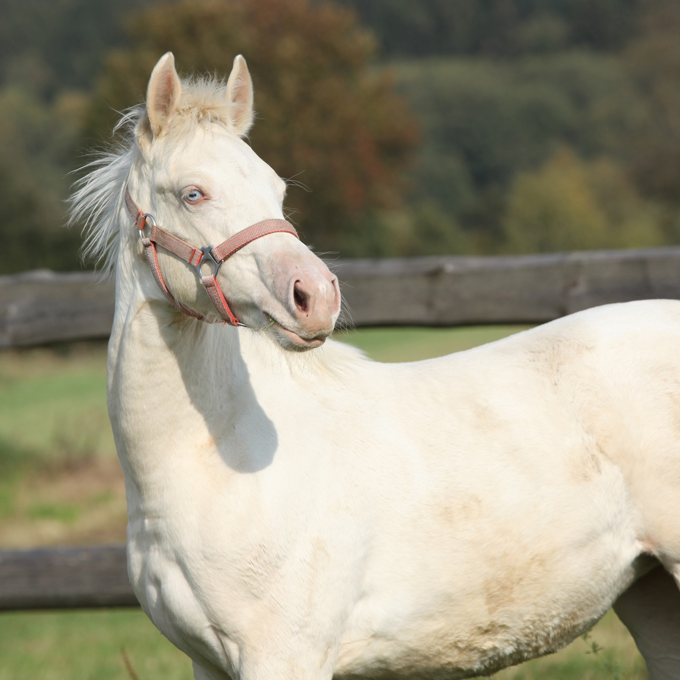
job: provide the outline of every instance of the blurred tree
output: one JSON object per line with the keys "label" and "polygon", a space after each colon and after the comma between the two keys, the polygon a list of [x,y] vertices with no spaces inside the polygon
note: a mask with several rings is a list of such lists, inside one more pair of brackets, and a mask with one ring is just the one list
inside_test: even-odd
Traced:
{"label": "blurred tree", "polygon": [[77,134],[79,121],[83,107],[83,98],[73,94],[64,93],[52,104],[46,104],[42,99],[16,87],[0,88],[0,203],[3,207],[0,217],[0,275],[28,269],[47,267],[59,269],[76,269],[80,266],[78,253],[80,238],[76,232],[63,229],[65,207],[61,199],[67,192],[71,153]]}
{"label": "blurred tree", "polygon": [[426,198],[415,204],[391,211],[375,211],[365,216],[362,221],[366,234],[361,253],[361,257],[402,257],[444,254],[469,254],[481,252],[475,236],[465,231],[451,214],[445,214],[436,202]]}
{"label": "blurred tree", "polygon": [[659,214],[656,208],[639,197],[619,167],[609,159],[599,159],[590,163],[581,162],[569,147],[560,147],[540,170],[518,174],[510,192],[504,223],[507,251],[515,253],[545,252],[608,248],[646,247],[663,244],[664,237],[659,227]]}
{"label": "blurred tree", "polygon": [[[216,72],[227,76],[235,54],[244,53],[253,76],[258,119],[251,135],[252,147],[282,176],[295,179],[290,188],[286,207],[300,227],[304,238],[321,251],[341,249],[343,255],[360,254],[369,235],[365,233],[365,214],[373,209],[399,207],[405,190],[404,167],[417,139],[417,127],[403,100],[393,93],[390,77],[372,74],[369,67],[376,46],[371,36],[357,25],[352,12],[330,4],[313,5],[307,0],[182,0],[174,4],[152,7],[129,21],[131,48],[111,54],[90,113],[88,137],[109,135],[117,111],[121,110],[142,99],[150,72],[160,55],[169,50],[175,52],[181,69],[192,72]],[[298,189],[297,183],[305,183],[307,190]]]}
{"label": "blurred tree", "polygon": [[[620,168],[630,169],[633,182],[654,204],[654,225],[662,225],[667,243],[680,240],[680,4],[675,0],[335,0],[345,9],[329,6],[329,0],[199,0],[155,7],[164,0],[0,0],[0,170],[7,207],[0,223],[0,273],[31,266],[76,267],[77,235],[59,229],[83,95],[92,85],[112,47],[131,47],[112,54],[88,118],[89,144],[107,140],[118,111],[143,98],[150,69],[164,50],[173,49],[184,72],[208,70],[226,75],[236,51],[246,54],[255,80],[258,121],[252,133],[253,146],[280,174],[293,178],[287,203],[307,239],[321,249],[340,249],[343,255],[408,255],[450,252],[500,252],[505,246],[508,206],[517,192],[519,174],[540,172],[559,145],[571,146],[591,183],[593,159],[607,156],[621,181],[606,185],[632,192]],[[391,64],[399,88],[419,116],[423,134],[409,179],[401,174],[415,138],[414,121],[393,94],[384,66],[369,63],[375,46],[346,11],[350,9],[379,36],[382,57],[406,56],[411,60]],[[127,35],[121,25],[127,12],[152,7],[132,18]],[[31,242],[32,261],[22,261],[25,241]],[[634,41],[625,53],[627,71],[620,56],[629,41]],[[622,242],[618,231],[608,247]],[[460,55],[425,60],[429,55]],[[294,184],[308,184],[311,194]],[[601,197],[592,204],[602,211]]]}
{"label": "blurred tree", "polygon": [[[356,11],[363,23],[377,34],[385,56],[470,55],[509,56],[579,47],[600,50],[619,50],[637,31],[641,10],[662,0],[418,0],[334,0]],[[155,4],[160,0],[0,0],[0,84],[25,78],[50,97],[63,88],[89,89],[102,64],[105,53],[113,47],[126,44],[121,19],[131,11]]]}
{"label": "blurred tree", "polygon": [[673,1],[656,2],[644,20],[645,31],[639,39],[631,44],[626,55],[627,62],[636,77],[651,106],[653,118],[640,136],[634,140],[635,157],[634,170],[636,182],[649,195],[675,203],[680,203],[680,3]]}
{"label": "blurred tree", "polygon": [[61,228],[65,219],[64,199],[71,179],[68,174],[75,164],[74,156],[82,120],[85,97],[82,91],[89,87],[102,60],[104,46],[119,43],[123,38],[121,19],[125,9],[151,0],[0,0],[0,168],[2,212],[0,219],[0,275],[33,268],[78,269],[80,264],[78,252],[81,238],[76,230],[68,231]]}
{"label": "blurred tree", "polygon": [[12,274],[26,270],[46,268],[69,271],[80,268],[79,250],[80,238],[78,233],[61,228],[64,222],[65,214],[63,203],[53,194],[41,194],[35,184],[26,180],[26,174],[18,174],[15,165],[7,165],[4,159],[0,163],[0,202],[3,207],[0,223],[0,275]]}
{"label": "blurred tree", "polygon": [[436,254],[450,254],[467,255],[477,253],[480,248],[473,235],[463,229],[450,213],[444,213],[434,200],[424,199],[399,215],[390,216],[398,237],[390,240],[393,250],[385,255],[392,256],[420,256]]}
{"label": "blurred tree", "polygon": [[637,33],[639,16],[648,4],[646,0],[418,0],[335,0],[356,11],[364,24],[376,32],[385,56],[476,55],[511,57],[578,47],[601,51],[618,51]]}
{"label": "blurred tree", "polygon": [[580,52],[573,52],[542,57],[529,57],[508,63],[476,59],[444,59],[413,61],[393,64],[398,85],[421,118],[423,141],[416,157],[413,176],[416,188],[412,201],[414,205],[426,199],[434,202],[440,211],[458,224],[484,252],[493,252],[502,247],[506,195],[517,173],[530,171],[542,165],[559,145],[572,145],[585,159],[606,155],[625,165],[629,160],[631,141],[648,123],[648,110],[633,81],[616,57]]}
{"label": "blurred tree", "polygon": [[122,19],[126,12],[158,0],[34,0],[0,0],[0,84],[18,84],[49,99],[65,88],[85,90],[91,87],[97,73],[101,68],[105,51],[124,42]]}

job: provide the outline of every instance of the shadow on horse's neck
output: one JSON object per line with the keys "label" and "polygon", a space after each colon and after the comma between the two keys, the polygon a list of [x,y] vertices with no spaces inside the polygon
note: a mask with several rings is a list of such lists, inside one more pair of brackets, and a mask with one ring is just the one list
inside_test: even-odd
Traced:
{"label": "shadow on horse's neck", "polygon": [[[279,346],[251,348],[249,363],[244,355],[242,344],[274,344],[267,338],[241,338],[248,332],[217,324],[210,324],[169,312],[166,303],[152,303],[145,306],[158,328],[158,343],[152,353],[166,353],[166,357],[148,357],[151,362],[158,360],[160,368],[170,360],[176,366],[176,370],[170,371],[168,389],[182,391],[186,397],[185,403],[190,404],[193,418],[198,414],[223,463],[238,473],[252,473],[263,469],[271,464],[278,446],[278,437],[275,425],[263,406],[253,383],[253,370],[260,375],[277,352]],[[186,414],[172,414],[167,425],[179,430],[183,427]],[[264,365],[256,366],[255,356]],[[180,381],[173,377],[179,375]]]}

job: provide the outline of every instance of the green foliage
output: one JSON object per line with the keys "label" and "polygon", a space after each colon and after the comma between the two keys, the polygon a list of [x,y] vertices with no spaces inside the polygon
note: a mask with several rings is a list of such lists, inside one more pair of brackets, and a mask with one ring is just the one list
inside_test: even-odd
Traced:
{"label": "green foliage", "polygon": [[431,168],[437,155],[447,157],[448,164],[441,174],[453,178],[461,187],[456,198],[469,196],[477,187],[494,183],[506,184],[516,170],[525,170],[540,164],[561,143],[570,143],[587,155],[606,153],[624,155],[626,142],[646,123],[647,110],[640,100],[634,84],[616,58],[577,52],[508,63],[461,59],[435,60],[394,64],[393,68],[401,91],[408,96],[423,123],[422,177],[437,177]]}
{"label": "green foliage", "polygon": [[[244,52],[255,78],[258,119],[251,138],[254,149],[282,175],[292,179],[287,205],[305,240],[321,251],[340,251],[341,256],[382,256],[451,253],[497,253],[527,247],[609,247],[680,242],[680,4],[672,0],[332,0],[203,0],[168,3],[161,0],[0,0],[0,199],[5,207],[0,223],[0,274],[38,267],[77,269],[79,234],[61,229],[67,192],[86,99],[90,101],[85,132],[86,147],[107,142],[118,112],[143,98],[150,70],[164,50],[173,49],[184,72],[228,72],[234,53]],[[538,242],[535,221],[518,237],[532,183],[561,146],[571,148],[591,180],[593,163],[608,161],[607,189],[588,187],[590,205],[572,182],[569,196],[582,196],[571,211],[591,220],[568,234]],[[417,135],[414,119],[392,89],[392,78],[420,118],[422,136],[409,182],[403,178]],[[625,191],[617,200],[631,210],[628,217],[602,205],[606,192]],[[372,62],[376,55],[410,58],[388,66]],[[546,190],[539,203],[544,207],[557,204],[557,190]],[[352,12],[379,37],[380,47],[352,18]],[[529,217],[537,221],[538,204]]]}
{"label": "green foliage", "polygon": [[122,18],[129,11],[155,1],[153,0],[34,0],[0,0],[0,85],[10,84],[26,86],[50,100],[66,89],[89,90],[102,64],[107,50],[124,42]]}
{"label": "green foliage", "polygon": [[120,651],[123,647],[137,675],[143,680],[159,678],[166,680],[189,680],[193,678],[190,660],[161,635],[140,609],[71,612],[5,613],[0,616],[0,657],[4,660],[0,667],[0,680],[15,680],[26,678],[39,678],[45,680],[130,680]]}
{"label": "green foliage", "polygon": [[652,10],[645,16],[644,31],[640,37],[630,45],[625,55],[628,66],[636,77],[652,113],[652,119],[640,136],[633,140],[635,151],[633,169],[636,182],[647,194],[673,203],[677,206],[680,202],[680,6],[676,1],[666,0],[652,4]]}
{"label": "green foliage", "polygon": [[[573,52],[538,58],[534,57],[504,63],[475,59],[445,59],[396,63],[393,67],[400,90],[408,97],[421,120],[423,138],[413,174],[416,187],[415,204],[426,198],[467,236],[470,252],[497,252],[502,251],[509,195],[518,174],[530,172],[543,165],[559,146],[569,145],[585,158],[609,157],[612,165],[629,163],[631,141],[646,128],[650,119],[649,109],[639,96],[635,81],[626,71],[621,61],[611,56]],[[590,247],[619,247],[625,243],[620,238],[609,240],[594,237]],[[636,238],[627,245],[658,241],[657,237]],[[619,181],[618,188],[628,191],[631,183]],[[565,236],[564,246],[572,240]],[[647,218],[641,228],[647,229]]]}
{"label": "green foliage", "polygon": [[251,145],[279,174],[305,184],[306,191],[292,183],[286,204],[306,240],[322,251],[342,249],[345,241],[362,242],[362,217],[373,209],[398,207],[404,184],[403,169],[416,138],[416,127],[403,101],[393,93],[389,78],[371,73],[368,68],[375,47],[371,36],[356,24],[350,12],[329,4],[311,6],[307,0],[244,0],[238,1],[186,0],[150,9],[130,20],[130,49],[111,55],[91,113],[90,136],[107,135],[112,127],[111,108],[120,110],[138,101],[159,54],[173,50],[183,71],[229,73],[234,55],[245,54],[254,79],[256,108],[260,122],[252,129]]}
{"label": "green foliage", "polygon": [[665,240],[658,224],[658,214],[650,204],[640,199],[635,190],[615,163],[604,158],[585,164],[568,147],[562,147],[537,171],[522,173],[518,175],[510,192],[505,220],[506,250],[517,253],[562,251],[605,248],[648,247],[662,244]]}
{"label": "green foliage", "polygon": [[454,217],[444,213],[436,202],[426,198],[400,210],[374,211],[365,214],[358,222],[359,228],[353,233],[345,234],[342,243],[342,257],[397,257],[420,256],[442,253],[457,254],[468,254],[479,249],[472,235],[462,229]]}
{"label": "green foliage", "polygon": [[0,274],[45,267],[60,269],[79,269],[78,247],[80,243],[79,234],[61,229],[65,219],[65,207],[61,199],[66,194],[71,160],[71,153],[78,137],[79,114],[83,107],[83,98],[73,93],[64,93],[51,104],[47,104],[37,96],[17,86],[8,86],[0,90],[0,203],[3,207],[0,222]]}
{"label": "green foliage", "polygon": [[550,52],[577,47],[603,51],[620,49],[636,32],[637,21],[646,4],[641,0],[418,0],[337,0],[356,11],[363,22],[374,30],[387,56],[474,55],[503,57]]}

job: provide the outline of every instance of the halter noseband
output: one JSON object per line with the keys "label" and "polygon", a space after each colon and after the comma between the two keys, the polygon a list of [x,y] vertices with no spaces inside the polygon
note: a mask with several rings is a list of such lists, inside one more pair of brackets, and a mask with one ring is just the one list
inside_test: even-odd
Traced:
{"label": "halter noseband", "polygon": [[[283,219],[269,219],[252,225],[242,230],[215,247],[207,246],[197,248],[157,225],[152,215],[141,211],[134,202],[127,188],[125,198],[126,207],[138,230],[151,271],[159,287],[165,296],[178,310],[187,315],[205,321],[209,321],[204,316],[187,307],[176,299],[169,290],[164,280],[158,263],[157,246],[161,246],[196,268],[201,282],[221,318],[229,325],[245,327],[235,316],[229,306],[217,280],[217,274],[223,262],[243,247],[255,240],[269,234],[283,232],[299,238],[293,226]],[[204,274],[200,266],[210,261],[214,267],[212,274]],[[147,237],[143,235],[148,220],[151,224],[151,234]]]}

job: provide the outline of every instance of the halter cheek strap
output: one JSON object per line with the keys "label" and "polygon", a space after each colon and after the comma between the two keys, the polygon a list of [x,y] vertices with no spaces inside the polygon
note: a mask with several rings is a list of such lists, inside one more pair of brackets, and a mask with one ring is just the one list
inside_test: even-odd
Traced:
{"label": "halter cheek strap", "polygon": [[[255,240],[272,233],[288,233],[298,238],[297,232],[291,224],[281,219],[269,219],[252,225],[237,233],[214,248],[210,246],[197,248],[157,225],[152,215],[142,212],[134,202],[127,188],[125,198],[126,207],[138,230],[146,258],[157,284],[165,296],[178,310],[187,315],[207,322],[206,317],[187,307],[175,298],[167,287],[158,263],[157,246],[162,247],[196,268],[201,282],[209,296],[219,315],[225,322],[233,326],[244,326],[232,312],[217,280],[217,274],[223,262],[242,248]],[[201,267],[209,261],[213,268],[212,274],[204,274]],[[148,222],[151,222],[151,231],[148,237],[143,234]]]}

